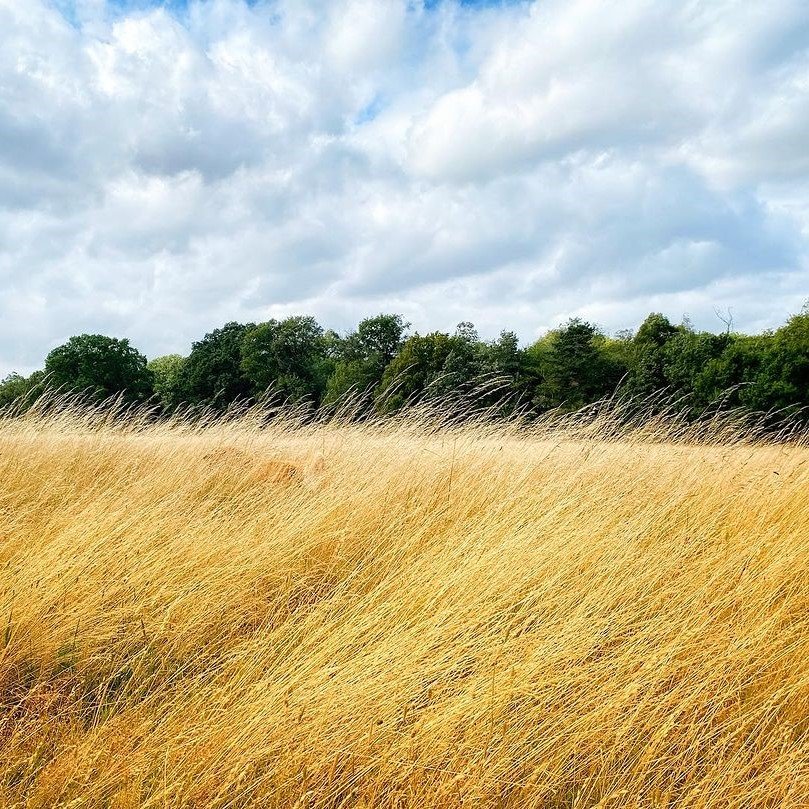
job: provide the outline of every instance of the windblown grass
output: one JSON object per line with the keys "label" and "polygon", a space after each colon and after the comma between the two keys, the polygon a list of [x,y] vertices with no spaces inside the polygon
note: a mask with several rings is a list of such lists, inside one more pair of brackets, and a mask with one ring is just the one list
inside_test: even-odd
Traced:
{"label": "windblown grass", "polygon": [[150,425],[146,416],[115,427],[100,417],[66,413],[0,422],[0,799],[7,807],[444,807],[802,806],[809,799],[809,451],[799,438],[769,444],[720,424],[705,434],[656,424],[624,431],[602,418],[584,424],[547,422],[528,429],[474,427],[433,429],[415,420],[376,425],[260,423],[249,414],[224,423]]}

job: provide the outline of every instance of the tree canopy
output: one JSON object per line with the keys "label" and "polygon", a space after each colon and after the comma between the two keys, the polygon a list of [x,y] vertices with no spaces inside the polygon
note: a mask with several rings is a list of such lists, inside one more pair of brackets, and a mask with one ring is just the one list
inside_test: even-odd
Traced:
{"label": "tree canopy", "polygon": [[472,410],[484,406],[490,413],[506,415],[517,408],[528,416],[552,409],[573,410],[606,397],[623,394],[643,400],[677,401],[692,418],[721,407],[793,414],[809,422],[809,309],[805,308],[777,329],[753,336],[733,332],[729,327],[718,333],[695,330],[687,320],[675,325],[663,313],[651,313],[635,331],[607,336],[597,325],[575,317],[524,347],[510,330],[491,341],[481,340],[473,324],[462,321],[453,332],[408,333],[409,326],[399,314],[382,313],[362,320],[355,329],[342,336],[321,326],[312,316],[295,316],[256,324],[226,323],[192,344],[190,354],[159,356],[149,361],[126,340],[89,333],[74,337],[48,354],[43,369],[27,376],[13,373],[0,382],[0,405],[31,403],[45,389],[79,392],[97,400],[116,395],[134,403],[152,398],[167,414],[182,405],[223,410],[235,401],[258,401],[267,393],[311,408],[344,406],[356,416],[393,413],[409,403],[438,400]]}
{"label": "tree canopy", "polygon": [[44,370],[48,385],[54,388],[82,393],[97,399],[103,399],[119,394],[129,401],[143,401],[153,394],[152,375],[147,366],[146,357],[129,344],[128,339],[119,339],[96,334],[82,334],[71,338],[64,344],[52,350],[46,358]]}
{"label": "tree canopy", "polygon": [[182,403],[182,387],[183,369],[187,360],[179,354],[172,354],[155,358],[149,361],[147,366],[152,373],[153,387],[154,393],[162,405],[169,410]]}
{"label": "tree canopy", "polygon": [[280,321],[272,320],[247,329],[242,337],[241,352],[241,369],[249,383],[252,395],[259,395],[271,389],[286,400],[296,402],[305,400],[317,405],[320,401],[335,363],[328,356],[327,339],[321,326],[311,316],[295,316]]}
{"label": "tree canopy", "polygon": [[253,388],[249,379],[242,367],[242,344],[245,334],[255,326],[231,322],[205,335],[202,340],[193,343],[191,351],[180,372],[177,395],[181,400],[190,405],[204,405],[217,409],[224,409],[235,400],[248,398],[252,393]]}

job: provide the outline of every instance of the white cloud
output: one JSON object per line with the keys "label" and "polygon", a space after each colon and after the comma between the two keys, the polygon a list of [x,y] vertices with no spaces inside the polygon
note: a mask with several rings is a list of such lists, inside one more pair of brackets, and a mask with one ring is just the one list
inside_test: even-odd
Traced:
{"label": "white cloud", "polygon": [[341,72],[351,74],[362,80],[363,74],[386,66],[398,60],[402,47],[406,13],[405,5],[397,0],[348,0],[341,3],[335,3],[330,10],[330,24],[326,39],[328,56],[335,69]]}
{"label": "white cloud", "polygon": [[526,340],[575,313],[614,329],[634,325],[651,309],[692,316],[699,325],[717,325],[713,308],[732,306],[738,327],[756,329],[779,324],[809,293],[809,154],[804,143],[809,120],[809,7],[801,0],[776,0],[765,7],[734,0],[710,3],[548,1],[475,8],[447,1],[428,11],[417,0],[193,0],[179,16],[157,7],[122,12],[100,0],[0,0],[0,373],[39,366],[50,347],[83,330],[127,335],[148,354],[187,350],[191,340],[230,319],[254,320],[305,311],[340,329],[384,308],[402,312],[418,329],[451,328],[461,319],[473,319],[486,337],[511,326]]}

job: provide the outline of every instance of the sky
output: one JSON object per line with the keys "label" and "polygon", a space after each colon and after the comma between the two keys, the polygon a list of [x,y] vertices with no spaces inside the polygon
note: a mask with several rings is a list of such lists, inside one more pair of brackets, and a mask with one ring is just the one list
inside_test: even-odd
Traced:
{"label": "sky", "polygon": [[421,333],[472,320],[486,339],[512,328],[526,344],[574,315],[596,323],[608,332],[635,327],[652,310],[717,331],[730,314],[735,330],[754,332],[781,324],[809,299],[809,4],[804,0],[560,0],[464,2],[450,0],[0,0],[0,374],[41,368],[48,350],[85,331],[127,338],[149,357],[190,350],[191,342],[228,321],[255,322],[297,314],[314,314],[324,326],[342,331],[378,312],[399,312]]}

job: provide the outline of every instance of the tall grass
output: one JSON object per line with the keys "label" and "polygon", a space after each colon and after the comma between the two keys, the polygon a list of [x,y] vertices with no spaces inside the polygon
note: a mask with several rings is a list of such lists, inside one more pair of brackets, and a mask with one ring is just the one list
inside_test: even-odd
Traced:
{"label": "tall grass", "polygon": [[630,430],[605,409],[575,422],[553,417],[530,427],[442,424],[418,417],[364,425],[263,419],[255,412],[157,424],[142,412],[117,422],[106,413],[46,408],[0,422],[0,797],[7,807],[444,807],[802,806],[809,802],[809,450],[799,435],[765,443],[752,428],[723,421],[696,427],[650,420]]}

